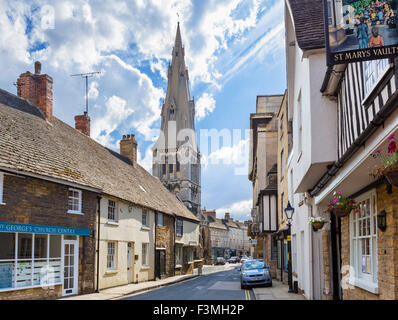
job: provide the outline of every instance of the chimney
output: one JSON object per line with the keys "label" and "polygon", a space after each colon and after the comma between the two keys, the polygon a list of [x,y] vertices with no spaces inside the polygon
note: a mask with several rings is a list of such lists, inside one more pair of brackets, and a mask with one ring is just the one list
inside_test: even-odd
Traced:
{"label": "chimney", "polygon": [[79,131],[88,136],[90,136],[90,118],[87,114],[87,112],[84,112],[84,115],[79,115],[75,116],[75,128]]}
{"label": "chimney", "polygon": [[134,167],[137,162],[137,143],[135,139],[135,134],[130,134],[132,135],[123,135],[123,137],[121,141],[120,142],[120,154],[125,157],[129,158]]}
{"label": "chimney", "polygon": [[228,221],[230,220],[230,213],[226,212],[225,215],[224,219]]}
{"label": "chimney", "polygon": [[35,63],[35,75],[28,71],[20,75],[17,81],[17,91],[18,96],[22,98],[31,102],[41,109],[45,116],[46,120],[50,121],[52,120],[53,106],[53,79],[49,76],[45,74],[41,75],[41,64],[38,60]]}

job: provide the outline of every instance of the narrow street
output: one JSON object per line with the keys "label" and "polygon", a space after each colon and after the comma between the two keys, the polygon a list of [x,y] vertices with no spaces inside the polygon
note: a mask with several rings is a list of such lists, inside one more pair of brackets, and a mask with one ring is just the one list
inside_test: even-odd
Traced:
{"label": "narrow street", "polygon": [[192,280],[188,280],[181,283],[142,293],[123,298],[120,300],[254,300],[253,290],[242,290],[240,287],[240,279],[238,266],[231,270],[219,272],[201,276]]}

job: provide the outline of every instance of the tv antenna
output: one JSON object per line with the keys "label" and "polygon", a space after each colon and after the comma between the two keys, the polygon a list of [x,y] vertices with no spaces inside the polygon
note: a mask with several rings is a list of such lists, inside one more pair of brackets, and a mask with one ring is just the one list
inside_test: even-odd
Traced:
{"label": "tv antenna", "polygon": [[74,74],[70,76],[74,77],[79,76],[86,79],[86,113],[88,116],[88,78],[92,77],[97,74],[101,74],[101,72],[89,72],[91,73]]}

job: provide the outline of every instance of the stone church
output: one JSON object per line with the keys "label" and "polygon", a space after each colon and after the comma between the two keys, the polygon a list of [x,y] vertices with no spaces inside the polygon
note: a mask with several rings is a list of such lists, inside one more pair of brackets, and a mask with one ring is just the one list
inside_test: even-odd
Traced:
{"label": "stone church", "polygon": [[153,167],[152,171],[153,175],[159,178],[169,190],[173,192],[185,205],[190,210],[196,215],[199,216],[201,208],[201,174],[200,153],[197,142],[195,127],[195,106],[194,101],[190,96],[188,71],[185,64],[185,52],[182,43],[180,28],[178,23],[175,43],[172,52],[172,61],[168,69],[168,85],[166,97],[162,107],[161,118],[161,130],[159,138],[153,148]]}

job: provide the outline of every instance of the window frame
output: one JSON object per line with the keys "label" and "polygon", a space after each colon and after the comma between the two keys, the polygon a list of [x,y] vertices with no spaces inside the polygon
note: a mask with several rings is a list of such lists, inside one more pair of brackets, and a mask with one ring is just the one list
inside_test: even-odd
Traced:
{"label": "window frame", "polygon": [[[68,191],[68,211],[66,212],[73,214],[83,214],[82,209],[82,198],[83,194],[82,190],[73,188],[69,188]],[[71,197],[69,193],[72,191],[73,192],[77,192],[78,194],[78,198],[72,197],[74,199],[78,199],[78,210],[73,210],[69,209],[69,201]]]}
{"label": "window frame", "polygon": [[[149,258],[148,260],[149,254],[149,243],[142,243],[142,251],[141,249],[142,256],[141,263],[142,267],[148,267],[149,265]],[[145,249],[145,256],[144,254],[144,247]],[[145,257],[145,260],[144,258]]]}
{"label": "window frame", "polygon": [[[365,103],[375,90],[381,80],[390,69],[392,65],[387,57],[386,59],[382,59],[376,60],[365,61],[361,63],[363,76],[364,96],[362,103],[363,106]],[[373,82],[368,85],[368,80],[374,73]],[[368,77],[367,71],[368,73],[371,65],[372,71]],[[381,68],[379,66],[384,63],[386,64]]]}
{"label": "window frame", "polygon": [[[116,222],[114,223],[118,222],[117,207],[117,202],[115,200],[109,199],[108,200],[108,214],[107,218],[108,222]],[[110,203],[113,202],[114,204],[114,208],[113,206],[114,211],[113,213],[114,217],[115,218],[111,219],[109,213],[109,209],[111,208]]]}
{"label": "window frame", "polygon": [[[106,270],[109,271],[113,271],[117,270],[117,242],[115,241],[107,241],[107,261]],[[113,251],[113,255],[110,254],[110,245],[114,244]],[[109,262],[111,262],[111,265],[112,266],[109,266]],[[111,257],[111,261],[108,259]]]}
{"label": "window frame", "polygon": [[183,236],[183,219],[179,218],[176,218],[176,236],[181,237]]}
{"label": "window frame", "polygon": [[[148,213],[147,209],[142,209],[142,227],[146,227],[147,228],[149,227],[148,218]],[[144,216],[145,218],[145,225],[144,222]]]}
{"label": "window frame", "polygon": [[[355,200],[359,205],[368,202],[369,206],[369,216],[366,211],[362,213],[366,214],[361,217],[361,211],[351,213],[349,217],[349,234],[350,256],[350,272],[349,277],[347,280],[348,283],[373,293],[378,293],[378,265],[377,242],[378,237],[377,218],[377,194],[375,189],[373,189],[356,198]],[[363,262],[361,262],[361,257],[363,261],[364,256],[370,258],[370,273],[363,272]],[[369,254],[363,254],[363,240],[367,240],[369,238],[368,246]],[[364,230],[370,234],[363,235]]]}

